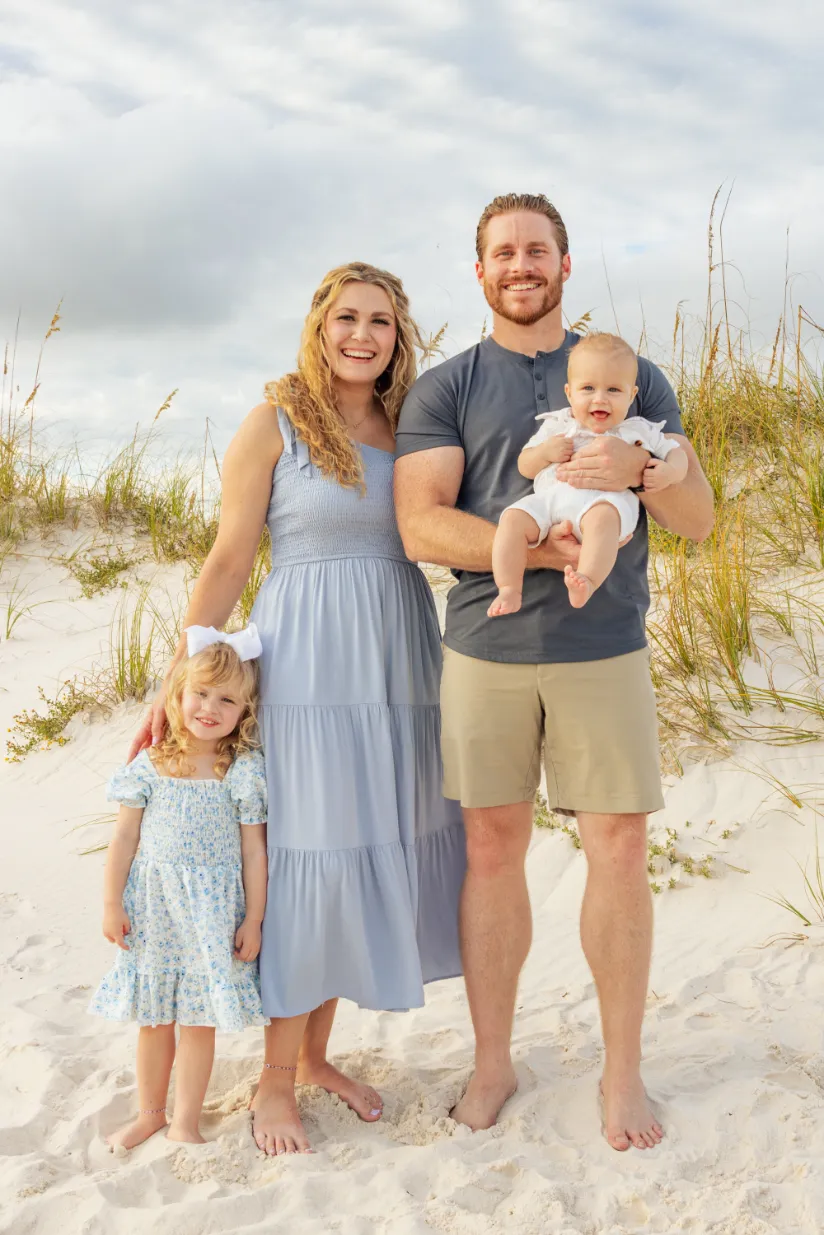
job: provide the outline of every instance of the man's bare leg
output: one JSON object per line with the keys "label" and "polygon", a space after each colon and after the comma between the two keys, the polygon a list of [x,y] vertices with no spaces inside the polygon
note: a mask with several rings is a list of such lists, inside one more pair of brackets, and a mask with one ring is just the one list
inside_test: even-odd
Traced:
{"label": "man's bare leg", "polygon": [[532,827],[533,803],[526,802],[502,807],[464,810],[467,844],[467,870],[460,907],[461,946],[468,997],[476,1040],[475,1069],[465,1093],[452,1112],[454,1119],[476,1131],[493,1126],[506,1100],[516,1091],[517,1083],[509,1051],[519,975],[531,945],[532,925],[524,864]]}
{"label": "man's bare leg", "polygon": [[298,1060],[297,1082],[301,1084],[313,1084],[336,1094],[365,1122],[374,1122],[380,1119],[383,1108],[382,1098],[373,1087],[349,1077],[328,1061],[327,1049],[338,1001],[331,998],[309,1015],[301,1045]]}
{"label": "man's bare leg", "polygon": [[647,874],[646,816],[577,813],[581,841],[588,861],[588,875],[581,915],[581,942],[597,988],[606,1051],[602,1082],[607,1142],[616,1150],[654,1147],[661,1139],[664,1131],[654,1117],[640,1076],[641,1032],[648,983],[652,940],[652,906]]}

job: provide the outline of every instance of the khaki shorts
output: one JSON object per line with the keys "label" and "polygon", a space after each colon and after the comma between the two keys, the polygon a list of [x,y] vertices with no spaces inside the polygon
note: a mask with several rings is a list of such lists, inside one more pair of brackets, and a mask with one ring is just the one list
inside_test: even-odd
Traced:
{"label": "khaki shorts", "polygon": [[467,807],[495,807],[533,800],[540,783],[542,747],[546,772],[547,796],[549,808],[608,814],[650,813],[662,808],[656,705],[650,674],[648,648],[598,661],[550,664],[518,664],[483,661],[446,649],[441,691],[444,794]]}

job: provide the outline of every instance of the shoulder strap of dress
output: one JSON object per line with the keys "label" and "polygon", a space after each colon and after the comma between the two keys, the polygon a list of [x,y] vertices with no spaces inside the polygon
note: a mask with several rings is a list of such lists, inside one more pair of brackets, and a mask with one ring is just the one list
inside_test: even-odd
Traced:
{"label": "shoulder strap of dress", "polygon": [[283,408],[278,405],[277,410],[278,421],[283,440],[285,453],[294,457],[301,471],[310,471],[312,466],[307,445],[300,436]]}

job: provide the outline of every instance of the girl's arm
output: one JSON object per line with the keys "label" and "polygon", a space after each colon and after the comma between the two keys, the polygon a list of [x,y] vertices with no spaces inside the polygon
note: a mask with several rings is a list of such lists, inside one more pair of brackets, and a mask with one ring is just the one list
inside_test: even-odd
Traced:
{"label": "girl's arm", "polygon": [[518,469],[521,475],[529,479],[533,479],[545,468],[551,465],[566,462],[572,458],[574,448],[572,439],[559,434],[555,434],[539,444],[524,448],[518,458]]}
{"label": "girl's arm", "polygon": [[[261,537],[271,496],[273,471],[282,453],[283,441],[274,407],[268,402],[256,406],[247,416],[229,446],[223,464],[221,487],[221,512],[217,538],[201,570],[183,621],[183,628],[194,625],[222,627],[230,616],[249,577]],[[144,748],[162,737],[165,726],[165,684],[173,668],[186,654],[186,637],[182,634],[163,683],[132,745],[129,762]]]}
{"label": "girl's arm", "polygon": [[267,899],[268,867],[265,824],[241,825],[241,844],[243,879],[246,903],[246,915],[236,934],[235,943],[235,955],[242,961],[253,961],[260,951],[262,923]]}
{"label": "girl's arm", "polygon": [[124,938],[131,930],[131,924],[123,906],[123,894],[134,857],[139,843],[143,808],[120,805],[114,835],[109,845],[104,873],[104,896],[103,933],[107,940],[128,951]]}

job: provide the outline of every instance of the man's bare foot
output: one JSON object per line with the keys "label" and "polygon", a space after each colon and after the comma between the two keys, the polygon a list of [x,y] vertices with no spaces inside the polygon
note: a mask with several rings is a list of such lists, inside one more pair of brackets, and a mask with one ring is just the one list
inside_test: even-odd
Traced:
{"label": "man's bare foot", "polygon": [[605,1074],[599,1085],[602,1116],[602,1133],[610,1146],[621,1153],[628,1150],[631,1145],[639,1149],[653,1148],[660,1143],[665,1132],[655,1117],[641,1078],[638,1074],[626,1081],[613,1081]]}
{"label": "man's bare foot", "polygon": [[107,1139],[107,1143],[112,1151],[119,1149],[130,1150],[143,1142],[167,1125],[165,1111],[151,1114],[139,1114],[134,1121],[120,1129]]}
{"label": "man's bare foot", "polygon": [[299,1084],[315,1085],[337,1095],[365,1122],[374,1122],[380,1119],[383,1112],[383,1102],[379,1094],[373,1087],[345,1075],[330,1063],[325,1060],[316,1064],[300,1063],[296,1079]]}
{"label": "man's bare foot", "polygon": [[564,569],[564,581],[568,589],[570,602],[573,607],[580,608],[584,606],[590,598],[595,590],[592,580],[587,576],[575,570],[568,564]]}
{"label": "man's bare foot", "polygon": [[197,1125],[189,1125],[181,1123],[176,1123],[173,1115],[173,1117],[166,1135],[168,1140],[176,1142],[195,1144],[206,1144],[205,1139],[201,1134]]}
{"label": "man's bare foot", "polygon": [[488,609],[487,614],[491,617],[515,613],[520,610],[522,601],[522,592],[512,587],[501,587],[497,596]]}
{"label": "man's bare foot", "polygon": [[271,1083],[265,1075],[251,1105],[253,1113],[253,1137],[259,1149],[271,1156],[284,1154],[313,1152],[299,1116],[293,1088],[282,1088]]}
{"label": "man's bare foot", "polygon": [[496,1123],[501,1110],[510,1097],[517,1091],[517,1078],[511,1066],[508,1072],[498,1075],[490,1081],[485,1081],[479,1078],[477,1073],[473,1073],[464,1095],[449,1114],[456,1122],[466,1125],[473,1131],[486,1130]]}

